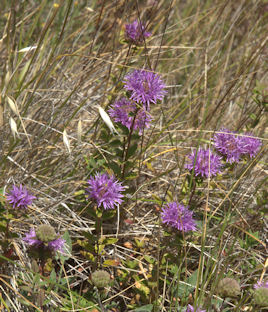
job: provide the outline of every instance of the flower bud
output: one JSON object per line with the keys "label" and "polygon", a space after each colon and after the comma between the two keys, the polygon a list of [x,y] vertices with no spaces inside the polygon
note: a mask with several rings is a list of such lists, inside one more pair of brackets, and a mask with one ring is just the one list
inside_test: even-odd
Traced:
{"label": "flower bud", "polygon": [[254,291],[254,295],[253,296],[255,304],[261,307],[268,307],[268,288],[262,287],[260,287]]}
{"label": "flower bud", "polygon": [[95,286],[99,288],[103,288],[109,285],[111,280],[110,278],[110,274],[107,272],[103,270],[99,270],[94,272],[93,272],[91,276],[92,281]]}
{"label": "flower bud", "polygon": [[236,280],[232,278],[223,278],[219,283],[217,289],[218,294],[224,298],[227,297],[234,298],[239,296],[240,294],[240,286]]}
{"label": "flower bud", "polygon": [[47,243],[52,241],[56,239],[57,237],[55,230],[50,225],[44,224],[38,227],[36,231],[36,235],[37,239],[43,242],[43,243]]}

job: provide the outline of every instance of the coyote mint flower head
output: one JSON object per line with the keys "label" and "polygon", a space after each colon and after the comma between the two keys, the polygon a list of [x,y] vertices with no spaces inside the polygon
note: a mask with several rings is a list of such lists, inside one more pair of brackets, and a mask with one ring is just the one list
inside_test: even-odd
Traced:
{"label": "coyote mint flower head", "polygon": [[96,173],[95,177],[91,177],[88,181],[89,186],[86,190],[88,197],[96,201],[99,208],[102,204],[104,209],[113,209],[118,206],[123,202],[122,197],[124,196],[120,193],[124,191],[125,187],[122,186],[121,183],[116,180],[114,176],[109,176],[108,174],[104,174]]}
{"label": "coyote mint flower head", "polygon": [[[152,119],[150,115],[147,110],[144,109],[144,107],[139,108],[135,103],[135,102],[129,100],[125,98],[121,98],[113,104],[109,110],[109,113],[112,118],[114,118],[115,122],[118,122],[125,126],[130,130],[133,125],[133,130],[139,130],[139,134],[141,134],[144,128],[149,128],[151,119]],[[135,118],[134,114],[136,114]],[[134,126],[133,124],[134,121]]]}
{"label": "coyote mint flower head", "polygon": [[30,194],[27,189],[20,184],[20,186],[18,187],[14,185],[13,184],[13,188],[7,195],[7,200],[11,205],[12,203],[13,208],[22,208],[26,209],[28,206],[32,204],[33,199],[37,198],[36,197]]}
{"label": "coyote mint flower head", "polygon": [[156,104],[157,100],[162,100],[166,92],[164,89],[166,87],[160,76],[156,73],[144,70],[135,70],[128,74],[127,74],[123,82],[125,86],[123,87],[130,92],[130,99],[144,105],[146,110],[148,110],[151,102],[152,103]]}
{"label": "coyote mint flower head", "polygon": [[189,170],[194,170],[195,177],[196,176],[207,177],[216,176],[218,172],[219,174],[222,166],[221,159],[222,158],[217,155],[212,153],[210,149],[199,149],[197,152],[195,151],[188,155],[188,159],[189,159],[188,163],[186,163],[185,167]]}
{"label": "coyote mint flower head", "polygon": [[233,132],[227,129],[222,128],[219,133],[216,133],[213,138],[215,148],[223,155],[226,156],[226,161],[230,163],[239,162],[243,154],[244,155],[248,155],[252,158],[256,155],[262,145],[261,140],[252,136],[252,134],[246,134],[243,136],[238,136],[236,132]]}
{"label": "coyote mint flower head", "polygon": [[194,307],[189,304],[188,304],[186,312],[206,312],[206,310],[202,310],[202,309],[198,307],[195,309],[194,308]]}
{"label": "coyote mint flower head", "polygon": [[95,286],[99,288],[103,288],[109,285],[111,280],[110,275],[109,273],[103,270],[100,270],[93,272],[91,276],[92,281]]}
{"label": "coyote mint flower head", "polygon": [[260,281],[255,284],[254,284],[253,288],[256,289],[261,287],[268,288],[268,280],[266,281],[261,281],[263,282]]}
{"label": "coyote mint flower head", "polygon": [[137,45],[138,45],[142,44],[147,37],[151,36],[151,33],[146,31],[144,25],[143,25],[139,22],[136,19],[133,23],[125,25],[125,36],[126,40]]}
{"label": "coyote mint flower head", "polygon": [[261,307],[268,307],[268,288],[262,287],[260,287],[255,290],[253,295],[255,304]]}
{"label": "coyote mint flower head", "polygon": [[49,249],[53,251],[62,251],[64,246],[65,240],[61,238],[59,238],[54,229],[51,226],[44,224],[38,227],[36,231],[32,228],[29,233],[28,232],[23,240],[31,246],[38,248],[38,247],[43,248]]}
{"label": "coyote mint flower head", "polygon": [[192,217],[193,212],[192,212],[186,207],[181,204],[179,204],[176,202],[171,202],[162,208],[161,218],[162,216],[162,222],[181,231],[185,232],[192,231],[196,230],[196,224],[193,218]]}
{"label": "coyote mint flower head", "polygon": [[232,278],[223,278],[219,283],[217,289],[218,294],[224,298],[226,297],[235,298],[239,296],[240,294],[240,286],[236,280]]}

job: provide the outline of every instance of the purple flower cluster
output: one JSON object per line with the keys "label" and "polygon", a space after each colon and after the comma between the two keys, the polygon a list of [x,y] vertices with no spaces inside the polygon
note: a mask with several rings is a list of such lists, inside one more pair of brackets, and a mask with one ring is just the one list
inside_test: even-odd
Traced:
{"label": "purple flower cluster", "polygon": [[213,138],[215,148],[219,152],[226,157],[226,161],[230,163],[239,162],[243,155],[249,155],[250,157],[254,157],[260,149],[262,143],[259,139],[252,136],[252,134],[246,134],[242,136],[238,136],[237,133],[223,128],[220,132],[215,134]]}
{"label": "purple flower cluster", "polygon": [[60,238],[56,238],[50,241],[45,241],[45,242],[39,239],[38,238],[35,230],[33,229],[31,229],[29,233],[26,234],[23,240],[29,245],[34,247],[37,248],[46,248],[50,250],[55,252],[58,251],[62,253],[65,242],[65,240],[59,237]]}
{"label": "purple flower cluster", "polygon": [[186,311],[187,312],[206,312],[206,310],[202,310],[202,309],[198,307],[195,309],[194,308],[192,305],[188,304]]}
{"label": "purple flower cluster", "polygon": [[[125,98],[121,98],[121,99],[117,101],[113,104],[109,110],[109,113],[112,118],[114,118],[115,122],[118,122],[125,126],[130,130],[133,124],[133,130],[138,130],[140,134],[141,134],[144,128],[149,128],[150,126],[150,122],[152,119],[148,111],[145,110],[144,107],[137,107],[136,103]],[[136,115],[135,118],[135,122],[134,119],[134,115]]]}
{"label": "purple flower cluster", "polygon": [[184,232],[192,231],[196,230],[196,224],[192,216],[194,214],[188,208],[183,205],[176,202],[171,202],[162,208],[161,216],[162,220],[162,222],[165,224]]}
{"label": "purple flower cluster", "polygon": [[208,177],[216,176],[220,172],[222,165],[221,161],[221,157],[211,152],[210,149],[199,149],[198,152],[194,151],[189,155],[188,156],[189,162],[184,167],[190,170],[194,170],[194,172],[195,176]]}
{"label": "purple flower cluster", "polygon": [[125,25],[125,36],[126,40],[137,45],[138,45],[142,44],[147,37],[151,36],[151,33],[146,31],[144,25],[139,22],[136,19],[133,23]]}
{"label": "purple flower cluster", "polygon": [[20,186],[18,187],[14,185],[13,184],[13,189],[9,191],[9,192],[7,195],[7,200],[11,205],[12,203],[13,208],[21,208],[25,209],[30,205],[31,205],[33,201],[36,197],[30,194],[27,189],[20,184]]}
{"label": "purple flower cluster", "polygon": [[164,89],[166,87],[164,83],[161,79],[159,75],[156,73],[144,70],[135,70],[128,74],[125,78],[123,82],[125,86],[123,87],[127,90],[131,92],[130,99],[144,105],[147,110],[149,107],[150,103],[156,104],[157,100],[162,100],[166,92]]}
{"label": "purple flower cluster", "polygon": [[140,135],[144,129],[150,127],[150,123],[152,119],[149,113],[150,109],[150,103],[155,103],[159,100],[162,100],[166,92],[164,89],[165,85],[158,74],[144,70],[134,70],[134,71],[125,76],[123,83],[126,90],[130,92],[129,99],[123,97],[114,103],[109,110],[109,113],[112,118],[114,118],[115,122],[119,122],[123,125],[130,129],[134,121],[133,129],[138,130]]}
{"label": "purple flower cluster", "polygon": [[88,181],[89,186],[86,190],[89,198],[91,198],[96,201],[99,208],[102,204],[104,209],[114,209],[116,205],[118,207],[123,201],[121,198],[124,196],[120,193],[124,191],[125,187],[121,185],[121,183],[116,180],[114,176],[109,176],[105,173],[106,174],[96,173],[95,177],[91,177]]}
{"label": "purple flower cluster", "polygon": [[268,280],[266,281],[261,281],[263,282],[260,281],[255,284],[254,284],[253,288],[255,289],[262,288],[268,288]]}

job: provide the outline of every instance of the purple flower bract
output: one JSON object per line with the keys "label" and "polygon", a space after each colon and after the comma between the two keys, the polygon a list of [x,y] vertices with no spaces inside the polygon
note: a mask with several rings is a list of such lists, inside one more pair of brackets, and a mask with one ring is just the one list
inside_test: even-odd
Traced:
{"label": "purple flower bract", "polygon": [[254,284],[253,288],[255,289],[262,288],[268,288],[268,280],[266,281],[264,281],[260,282],[260,281],[255,284]]}
{"label": "purple flower bract", "polygon": [[138,45],[142,44],[147,37],[151,36],[151,33],[146,31],[144,25],[143,25],[139,22],[136,19],[133,23],[125,25],[125,36],[126,40],[137,45]]}
{"label": "purple flower bract", "polygon": [[130,99],[139,103],[144,104],[146,109],[150,108],[149,107],[150,103],[155,103],[156,105],[157,100],[162,100],[166,92],[164,89],[166,87],[164,83],[161,79],[159,75],[156,73],[144,70],[135,70],[128,74],[123,81],[125,85],[124,88],[131,92]]}
{"label": "purple flower bract", "polygon": [[30,194],[27,189],[20,184],[20,186],[18,187],[14,185],[13,184],[13,189],[9,191],[9,192],[7,195],[7,200],[11,205],[12,203],[13,208],[22,208],[26,209],[28,206],[32,204],[33,199],[37,198],[36,197]]}
{"label": "purple flower bract", "polygon": [[45,243],[38,239],[36,235],[36,231],[33,229],[31,229],[29,233],[26,234],[23,240],[29,245],[38,248],[47,248],[53,251],[58,251],[62,253],[65,242],[65,240],[61,238],[58,238],[51,241]]}
{"label": "purple flower bract", "polygon": [[162,222],[165,224],[184,232],[192,231],[196,230],[196,224],[193,218],[192,219],[193,212],[183,205],[176,202],[171,202],[162,208],[161,216],[162,220]]}
{"label": "purple flower bract", "polygon": [[194,170],[194,172],[195,176],[208,177],[215,176],[220,172],[222,165],[221,161],[221,157],[211,152],[210,149],[199,149],[196,155],[196,151],[193,151],[189,156],[188,154],[189,162],[184,167],[190,170]]}
{"label": "purple flower bract", "polygon": [[188,304],[186,311],[187,312],[206,312],[206,310],[202,310],[202,309],[198,307],[195,309],[194,308],[192,305]]}
{"label": "purple flower bract", "polygon": [[239,137],[241,142],[242,153],[244,154],[248,154],[251,158],[255,156],[259,150],[262,144],[261,140],[255,137],[250,133],[249,133],[244,136]]}
{"label": "purple flower bract", "polygon": [[114,176],[108,176],[108,174],[104,174],[96,173],[95,177],[91,177],[88,181],[89,186],[86,190],[89,198],[91,198],[96,201],[99,208],[102,204],[104,209],[113,209],[121,204],[123,195],[120,193],[124,191],[125,187],[121,185],[121,183],[116,180]]}
{"label": "purple flower bract", "polygon": [[[130,130],[134,120],[134,123],[133,130],[138,130],[140,134],[141,134],[144,128],[149,128],[150,126],[151,116],[150,116],[148,111],[146,111],[143,107],[139,108],[134,102],[129,100],[125,98],[121,98],[121,99],[117,101],[113,104],[109,110],[109,113],[112,118],[114,118],[115,122],[119,122]],[[135,122],[134,119],[134,114],[136,113]]]}

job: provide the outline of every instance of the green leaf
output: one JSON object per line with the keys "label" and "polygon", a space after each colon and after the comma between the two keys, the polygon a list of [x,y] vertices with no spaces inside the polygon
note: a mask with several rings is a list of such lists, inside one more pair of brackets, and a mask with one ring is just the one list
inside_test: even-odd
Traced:
{"label": "green leaf", "polygon": [[66,231],[62,237],[65,241],[64,250],[64,254],[60,253],[58,253],[56,257],[58,260],[58,257],[61,261],[63,263],[71,257],[68,256],[72,254],[72,242],[68,231]]}
{"label": "green leaf", "polygon": [[156,261],[155,260],[154,258],[147,255],[144,255],[144,259],[149,263],[152,264]]}
{"label": "green leaf", "polygon": [[121,147],[122,146],[122,142],[118,139],[114,139],[116,140],[112,140],[109,144],[112,146],[117,147]]}
{"label": "green leaf", "polygon": [[133,133],[131,139],[134,140],[139,140],[140,139],[140,135],[137,133]]}
{"label": "green leaf", "polygon": [[103,129],[101,132],[101,135],[100,136],[103,141],[107,143],[108,143],[110,138],[110,134],[105,130],[107,129]]}
{"label": "green leaf", "polygon": [[131,145],[128,151],[127,155],[127,159],[131,157],[136,153],[138,145],[136,144],[138,143],[133,143],[135,144]]}
{"label": "green leaf", "polygon": [[124,263],[126,267],[133,269],[135,269],[138,265],[138,261],[134,260],[126,260],[122,262]]}
{"label": "green leaf", "polygon": [[135,162],[133,161],[126,161],[125,164],[125,170],[128,170],[134,167],[135,166]]}
{"label": "green leaf", "polygon": [[125,179],[128,180],[133,180],[137,178],[138,174],[134,172],[129,172],[126,176],[125,174]]}
{"label": "green leaf", "polygon": [[129,129],[125,126],[121,125],[123,124],[117,123],[118,127],[122,130],[123,134],[124,135],[128,136],[129,134]]}
{"label": "green leaf", "polygon": [[82,232],[82,235],[86,238],[87,238],[89,242],[93,244],[93,242],[94,244],[97,240],[96,236],[88,232]]}
{"label": "green leaf", "polygon": [[103,212],[102,219],[103,221],[108,220],[114,217],[117,212],[116,211],[118,210],[114,209],[110,209],[108,210],[104,210]]}
{"label": "green leaf", "polygon": [[133,312],[151,312],[153,309],[153,305],[151,304],[149,304],[138,308],[134,310],[131,311]]}
{"label": "green leaf", "polygon": [[118,264],[118,260],[112,259],[108,259],[103,262],[103,267],[117,266]]}
{"label": "green leaf", "polygon": [[179,283],[178,294],[179,297],[182,298],[187,298],[189,295],[195,288],[198,275],[198,270],[197,270],[193,272],[189,278],[188,276],[187,282],[186,280],[187,285],[182,283]]}
{"label": "green leaf", "polygon": [[141,239],[134,238],[136,245],[138,248],[144,248],[145,245],[144,240],[139,240]]}
{"label": "green leaf", "polygon": [[114,244],[119,240],[116,238],[112,238],[112,237],[110,238],[101,238],[99,242],[102,244],[107,245]]}
{"label": "green leaf", "polygon": [[122,148],[116,148],[114,149],[116,156],[117,156],[121,159],[123,156],[123,152]]}
{"label": "green leaf", "polygon": [[109,165],[110,169],[111,168],[115,175],[120,176],[121,172],[121,168],[120,167],[117,163],[113,162],[110,162]]}
{"label": "green leaf", "polygon": [[49,278],[51,282],[53,285],[56,284],[57,280],[56,273],[54,269],[53,269],[50,274],[50,277]]}

